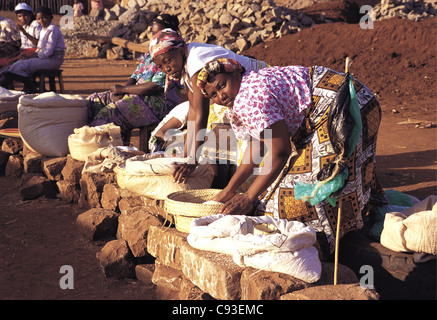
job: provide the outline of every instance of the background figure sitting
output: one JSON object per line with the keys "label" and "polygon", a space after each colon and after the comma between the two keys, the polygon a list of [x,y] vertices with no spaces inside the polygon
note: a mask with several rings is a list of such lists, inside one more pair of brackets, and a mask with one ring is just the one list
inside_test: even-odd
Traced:
{"label": "background figure sitting", "polygon": [[21,3],[16,6],[14,11],[16,14],[18,21],[16,25],[17,30],[19,30],[21,38],[21,45],[19,50],[16,55],[2,58],[0,58],[0,68],[11,64],[18,60],[32,56],[35,52],[37,48],[38,42],[42,28],[40,24],[36,20],[31,7],[25,3]]}
{"label": "background figure sitting", "polygon": [[33,76],[38,70],[51,69],[59,69],[64,60],[65,47],[63,34],[59,28],[52,23],[53,16],[52,11],[48,7],[42,6],[35,10],[37,20],[42,28],[36,52],[30,58],[17,61],[11,65],[0,70],[0,86],[7,87],[15,80],[19,81],[24,83],[23,91],[27,93],[35,92],[35,84],[33,80]]}
{"label": "background figure sitting", "polygon": [[[96,126],[111,123],[120,126],[123,140],[127,144],[129,143],[131,130],[137,128],[160,122],[170,110],[180,102],[180,87],[176,85],[171,85],[169,91],[164,94],[164,87],[166,83],[166,75],[158,69],[152,61],[149,52],[143,57],[138,66],[128,81],[123,85],[117,84],[112,86],[109,91],[98,93],[94,93],[87,98],[88,111],[90,126]],[[179,22],[177,17],[163,14],[157,17],[154,21],[152,28],[154,33],[166,28],[178,29]]]}

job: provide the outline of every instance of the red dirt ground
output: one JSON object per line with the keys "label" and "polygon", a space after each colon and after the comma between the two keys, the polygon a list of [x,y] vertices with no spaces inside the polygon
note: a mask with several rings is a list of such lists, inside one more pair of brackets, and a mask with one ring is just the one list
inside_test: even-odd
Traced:
{"label": "red dirt ground", "polygon": [[[357,24],[336,23],[316,26],[299,33],[261,44],[245,52],[274,65],[323,65],[340,71],[344,69],[345,56],[355,57],[351,72],[376,92],[383,108],[383,117],[378,138],[377,157],[377,175],[384,188],[397,190],[422,198],[436,193],[436,128],[416,128],[414,124],[399,124],[410,119],[417,120],[423,123],[436,122],[436,34],[437,18],[419,22],[395,19],[375,22],[373,30],[361,30]],[[103,244],[90,243],[78,234],[74,225],[75,219],[83,210],[76,205],[69,205],[56,200],[42,198],[32,201],[21,201],[19,194],[19,181],[0,176],[0,299],[18,300],[23,299],[154,299],[154,286],[131,280],[109,281],[103,276],[95,256]],[[124,83],[135,68],[136,61],[109,61],[105,60],[72,58],[66,60],[63,66],[66,92],[84,94],[106,90],[114,83]],[[58,284],[62,275],[58,272],[62,265],[71,265],[74,270],[74,290],[62,290]]]}

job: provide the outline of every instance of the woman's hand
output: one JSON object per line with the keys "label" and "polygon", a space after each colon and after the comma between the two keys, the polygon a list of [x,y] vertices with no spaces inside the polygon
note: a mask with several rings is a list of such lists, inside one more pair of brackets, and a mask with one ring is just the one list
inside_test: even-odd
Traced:
{"label": "woman's hand", "polygon": [[111,86],[110,91],[114,94],[119,95],[123,94],[122,90],[124,87],[125,86],[118,84],[114,84],[116,85]]}
{"label": "woman's hand", "polygon": [[191,174],[196,169],[197,165],[195,164],[177,164],[173,172],[174,181],[178,183],[185,183]]}
{"label": "woman's hand", "polygon": [[241,194],[236,194],[228,201],[223,205],[220,211],[221,214],[227,215],[231,214],[240,215],[251,215],[253,211],[254,207],[253,206],[253,200],[246,194],[248,193],[245,193]]}
{"label": "woman's hand", "polygon": [[216,195],[210,200],[219,202],[224,203],[225,203],[231,199],[235,194],[233,192],[229,192],[225,190],[227,189],[223,189]]}

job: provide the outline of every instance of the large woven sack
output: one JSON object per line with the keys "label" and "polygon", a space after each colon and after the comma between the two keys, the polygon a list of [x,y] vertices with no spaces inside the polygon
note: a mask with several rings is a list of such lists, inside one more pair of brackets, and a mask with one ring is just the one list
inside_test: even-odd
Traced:
{"label": "large woven sack", "polygon": [[381,244],[386,247],[394,251],[401,252],[416,252],[437,255],[437,196],[430,196],[425,199],[400,213],[398,212],[387,213],[385,217],[383,230],[381,234]]}
{"label": "large woven sack", "polygon": [[0,113],[7,111],[13,110],[17,110],[17,108],[19,101],[20,96],[24,95],[25,93],[20,91],[8,90],[7,89],[0,86]]}
{"label": "large woven sack", "polygon": [[21,136],[25,144],[38,153],[48,157],[55,157],[64,156],[69,153],[68,142],[68,136],[73,133],[74,129],[82,126],[87,123],[87,114],[86,101],[83,97],[76,95],[57,94],[53,92],[20,96],[18,107],[18,125]]}
{"label": "large woven sack", "polygon": [[174,162],[181,162],[186,161],[182,158],[160,158],[142,161],[140,156],[126,160],[124,185],[126,189],[141,195],[158,200],[165,200],[168,194],[179,191],[210,188],[214,177],[214,172],[209,164],[199,165],[190,176],[185,183],[176,183],[172,175],[175,166]]}
{"label": "large woven sack", "polygon": [[89,155],[101,148],[110,147],[123,146],[123,142],[121,136],[120,128],[112,123],[104,125],[93,127],[86,125],[82,127],[74,129],[74,133],[68,137],[68,145],[71,157],[74,159],[81,161],[86,161]]}

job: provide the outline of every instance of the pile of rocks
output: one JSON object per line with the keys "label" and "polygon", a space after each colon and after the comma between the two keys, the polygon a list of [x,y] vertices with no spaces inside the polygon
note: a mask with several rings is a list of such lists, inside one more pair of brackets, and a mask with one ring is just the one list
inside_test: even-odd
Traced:
{"label": "pile of rocks", "polygon": [[103,36],[118,37],[131,41],[147,45],[152,36],[151,29],[151,22],[158,13],[165,13],[177,15],[180,22],[180,33],[187,42],[198,42],[216,44],[236,52],[240,52],[268,39],[278,38],[286,34],[298,32],[307,27],[314,25],[314,20],[305,14],[283,7],[276,6],[272,0],[234,0],[198,1],[186,0],[182,1],[166,0],[130,0],[122,2],[109,9],[105,8],[99,17],[87,17],[75,18],[73,30],[64,30],[67,49],[67,54],[72,54],[89,56],[93,51],[88,50],[89,46],[97,46],[95,42],[85,45],[85,41],[79,41],[75,36],[78,32]]}
{"label": "pile of rocks", "polygon": [[382,20],[397,17],[417,21],[430,17],[435,17],[437,14],[437,0],[382,0],[380,4],[374,6],[373,10],[373,14],[374,20]]}

